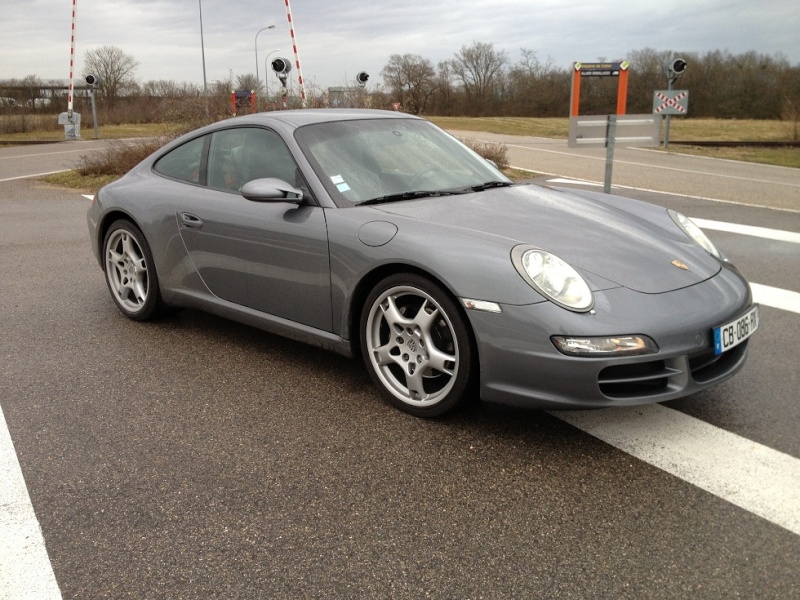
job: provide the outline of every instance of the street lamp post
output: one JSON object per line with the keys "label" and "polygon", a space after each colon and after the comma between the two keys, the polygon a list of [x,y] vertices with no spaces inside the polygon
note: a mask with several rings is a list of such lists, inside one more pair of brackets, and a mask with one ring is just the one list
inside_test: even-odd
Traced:
{"label": "street lamp post", "polygon": [[259,34],[264,31],[270,29],[274,29],[276,25],[272,24],[259,30],[255,35],[254,47],[255,47],[256,74],[256,83],[259,79],[258,75],[259,63],[257,53],[257,39]]}
{"label": "street lamp post", "polygon": [[269,58],[271,55],[281,51],[281,49],[276,49],[269,52],[265,59],[265,95],[267,103],[269,103],[268,81],[269,79],[268,75],[269,69],[268,71]]}

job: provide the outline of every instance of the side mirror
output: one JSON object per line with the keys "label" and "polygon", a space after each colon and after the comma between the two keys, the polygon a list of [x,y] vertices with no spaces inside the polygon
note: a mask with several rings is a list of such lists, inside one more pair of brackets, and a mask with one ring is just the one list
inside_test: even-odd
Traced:
{"label": "side mirror", "polygon": [[241,187],[240,191],[246,199],[257,202],[286,202],[298,204],[303,201],[303,191],[292,186],[283,180],[275,178],[264,178],[250,181],[246,183]]}

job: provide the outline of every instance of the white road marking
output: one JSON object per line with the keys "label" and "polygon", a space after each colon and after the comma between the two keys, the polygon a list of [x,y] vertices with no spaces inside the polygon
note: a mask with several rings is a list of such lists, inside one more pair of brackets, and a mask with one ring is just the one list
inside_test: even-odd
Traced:
{"label": "white road marking", "polygon": [[16,155],[0,156],[0,160],[14,160],[19,159],[34,158],[57,155],[81,153],[84,152],[99,149],[99,148],[83,148],[79,149],[50,152],[35,153]]}
{"label": "white road marking", "polygon": [[[792,188],[800,188],[800,184],[756,179],[733,175],[717,173],[712,173],[696,170],[691,170],[637,162],[619,159],[615,159],[614,164],[624,164],[649,168],[665,171],[670,171],[685,174],[687,173],[717,177],[726,179],[759,183],[764,183]],[[504,144],[508,147],[516,148],[531,151],[570,156],[585,159],[604,162],[607,160],[605,156],[593,156],[566,151],[549,150],[522,145],[512,144]],[[477,140],[483,142],[492,143],[487,140]]]}
{"label": "white road marking", "polygon": [[[780,208],[716,198],[705,196],[701,196],[686,194],[678,194],[666,192],[662,190],[653,189],[631,186],[612,184],[612,188],[633,190],[657,194],[678,195],[684,198],[694,199],[720,203],[730,204],[776,211],[796,213],[800,213],[800,210],[787,208]],[[514,166],[510,164],[510,168],[529,172],[549,177],[556,177],[559,179],[548,180],[548,182],[568,183],[585,185],[589,185],[595,182],[585,180],[571,179],[564,178],[554,173],[548,173]],[[597,183],[598,187],[603,184]]]}
{"label": "white road marking", "polygon": [[57,600],[62,597],[49,559],[41,529],[35,515],[3,413],[0,406],[0,492],[0,598],[18,600],[50,599]]}
{"label": "white road marking", "polygon": [[0,179],[0,183],[10,181],[40,177],[48,175],[60,173],[69,171],[71,169],[61,169],[61,170],[39,173],[32,174],[12,177],[10,178]]}
{"label": "white road marking", "polygon": [[758,227],[737,224],[703,219],[691,217],[691,220],[703,229],[707,229],[728,232],[774,240],[800,244],[800,233],[795,232]]}
{"label": "white road marking", "polygon": [[[555,178],[553,179],[549,179],[546,183],[553,183],[557,184],[561,183],[565,184],[584,185],[592,187],[603,187],[603,184],[595,182],[583,180],[570,179],[566,178]],[[511,168],[518,169],[517,167],[513,167]]]}
{"label": "white road marking", "polygon": [[[754,301],[760,304],[783,310],[800,314],[800,293],[789,290],[767,286],[751,282],[750,285],[753,295]],[[800,480],[797,485],[800,487]]]}
{"label": "white road marking", "polygon": [[554,416],[629,454],[794,533],[800,535],[800,459],[788,455],[721,429],[675,410],[656,404],[637,407],[568,412],[552,411]]}

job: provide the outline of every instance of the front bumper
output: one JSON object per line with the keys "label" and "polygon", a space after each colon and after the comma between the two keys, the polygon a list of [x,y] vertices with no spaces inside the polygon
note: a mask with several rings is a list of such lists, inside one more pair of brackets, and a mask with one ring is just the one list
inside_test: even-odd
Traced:
{"label": "front bumper", "polygon": [[[712,329],[743,313],[752,302],[749,284],[734,270],[725,266],[715,277],[694,286],[662,294],[644,294],[621,288],[595,293],[595,314],[569,312],[549,302],[523,306],[503,305],[500,314],[467,311],[476,336],[480,361],[481,397],[488,402],[543,409],[595,408],[660,402],[687,396],[728,379],[741,369],[746,360],[748,341],[718,356],[714,355]],[[642,334],[655,340],[659,347],[658,353],[640,356],[588,358],[567,356],[557,351],[550,340],[550,335],[600,336]]]}

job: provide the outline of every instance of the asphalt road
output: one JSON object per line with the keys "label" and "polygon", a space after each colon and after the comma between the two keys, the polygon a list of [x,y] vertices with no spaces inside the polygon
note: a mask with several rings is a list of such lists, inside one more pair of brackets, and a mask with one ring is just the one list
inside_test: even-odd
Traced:
{"label": "asphalt road", "polygon": [[[498,412],[478,404],[437,422],[418,420],[383,404],[360,363],[191,310],[151,324],[131,323],[114,308],[89,247],[84,215],[89,202],[79,194],[17,177],[59,169],[95,142],[0,150],[0,403],[60,592],[64,598],[774,598],[800,597],[800,535],[598,439],[546,412]],[[793,465],[800,457],[800,411],[797,361],[800,313],[762,305],[762,327],[752,341],[749,363],[734,380],[689,399],[665,405],[668,409],[741,437],[747,444],[775,449]],[[779,172],[775,207],[745,206],[698,199],[704,197],[730,201],[757,204],[745,185],[718,183],[750,167],[728,162],[722,177],[685,192],[695,198],[625,189],[615,191],[683,210],[692,217],[800,233],[800,171]],[[742,234],[706,231],[753,282],[800,293],[800,245]],[[588,167],[582,174],[551,166],[538,171],[595,180]],[[643,172],[641,187],[653,191],[663,184]],[[689,159],[688,172],[703,172],[710,161]],[[636,407],[617,414],[635,419]],[[769,180],[771,168],[752,177]],[[584,160],[565,155],[567,164]]]}
{"label": "asphalt road", "polygon": [[[742,204],[800,211],[800,173],[795,169],[715,159],[710,159],[673,152],[667,153],[653,149],[617,147],[614,153],[612,176],[613,185],[707,199],[724,199]],[[510,164],[543,174],[587,180],[604,183],[606,167],[606,150],[602,148],[568,148],[566,140],[458,131],[450,132],[463,139],[473,139],[506,144]]]}

